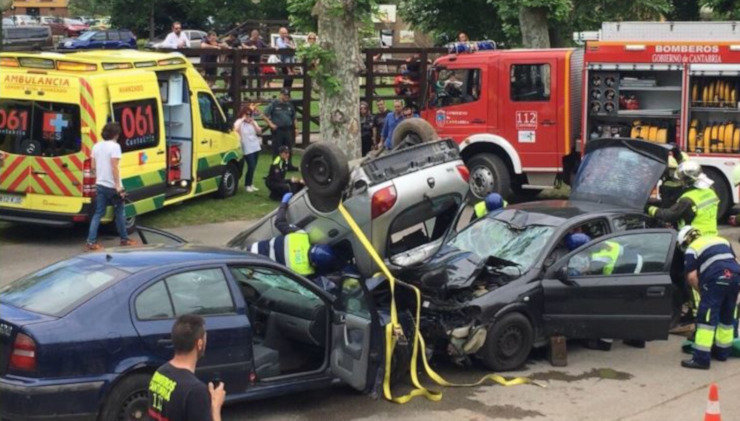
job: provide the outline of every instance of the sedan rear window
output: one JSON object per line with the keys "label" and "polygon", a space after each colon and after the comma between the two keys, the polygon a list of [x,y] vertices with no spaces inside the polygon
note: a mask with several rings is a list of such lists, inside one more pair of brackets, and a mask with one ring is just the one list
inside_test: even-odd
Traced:
{"label": "sedan rear window", "polygon": [[90,297],[101,291],[127,274],[125,272],[110,266],[79,258],[75,258],[57,263],[16,281],[0,290],[0,302],[31,311],[58,317],[67,313]]}

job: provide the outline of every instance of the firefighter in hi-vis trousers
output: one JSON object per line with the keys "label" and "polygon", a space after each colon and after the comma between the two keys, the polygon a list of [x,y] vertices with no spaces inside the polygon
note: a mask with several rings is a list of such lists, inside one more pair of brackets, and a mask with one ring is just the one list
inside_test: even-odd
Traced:
{"label": "firefighter in hi-vis trousers", "polygon": [[716,235],[704,235],[697,229],[691,226],[684,226],[678,234],[677,241],[680,247],[685,249],[684,263],[687,282],[695,289],[700,291],[700,300],[698,308],[692,358],[681,362],[682,367],[698,369],[708,369],[712,358],[724,362],[732,352],[738,293],[740,289],[740,266],[728,241]]}

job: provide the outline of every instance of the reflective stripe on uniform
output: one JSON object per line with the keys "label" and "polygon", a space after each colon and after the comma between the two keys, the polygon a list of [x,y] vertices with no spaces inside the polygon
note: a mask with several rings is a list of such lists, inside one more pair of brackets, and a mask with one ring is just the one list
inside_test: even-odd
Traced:
{"label": "reflective stripe on uniform", "polygon": [[474,209],[476,218],[480,218],[486,215],[488,212],[485,202],[486,201],[480,201],[475,205]]}
{"label": "reflective stripe on uniform", "polygon": [[700,272],[704,272],[708,269],[710,265],[718,261],[723,260],[734,259],[734,256],[730,253],[722,253],[724,254],[720,254],[713,256],[705,261],[699,268]]}
{"label": "reflective stripe on uniform", "polygon": [[733,325],[726,325],[720,323],[717,327],[716,332],[716,336],[715,345],[720,348],[730,348],[732,345],[734,337],[733,329]]}
{"label": "reflective stripe on uniform", "polygon": [[622,253],[623,249],[618,243],[611,241],[605,241],[604,245],[608,247],[591,254],[592,261],[596,261],[604,263],[605,265],[602,272],[605,275],[611,275],[618,260]]}
{"label": "reflective stripe on uniform", "polygon": [[293,271],[301,275],[310,275],[314,273],[314,270],[309,260],[309,252],[311,246],[308,233],[304,231],[296,231],[285,236],[285,258],[287,267]]}
{"label": "reflective stripe on uniform", "polygon": [[718,235],[717,224],[717,218],[719,199],[715,192],[710,188],[703,189],[692,189],[684,193],[680,199],[685,198],[689,199],[692,203],[692,209],[695,215],[692,221],[682,221],[678,224],[680,228],[687,224],[699,230],[702,235]]}
{"label": "reflective stripe on uniform", "polygon": [[710,352],[713,344],[715,330],[713,326],[704,324],[697,324],[695,336],[694,349],[701,351]]}

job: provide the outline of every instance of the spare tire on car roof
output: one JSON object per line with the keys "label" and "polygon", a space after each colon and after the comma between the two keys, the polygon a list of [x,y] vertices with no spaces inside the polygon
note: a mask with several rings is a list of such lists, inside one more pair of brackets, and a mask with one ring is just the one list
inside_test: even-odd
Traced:
{"label": "spare tire on car roof", "polygon": [[337,145],[326,142],[317,142],[308,146],[303,155],[301,163],[301,173],[308,191],[309,198],[313,207],[322,212],[329,212],[335,210],[348,183],[350,174],[348,160],[345,154]]}
{"label": "spare tire on car roof", "polygon": [[396,149],[400,147],[406,147],[439,139],[439,137],[432,125],[422,118],[415,117],[402,120],[394,130],[392,136],[392,148]]}

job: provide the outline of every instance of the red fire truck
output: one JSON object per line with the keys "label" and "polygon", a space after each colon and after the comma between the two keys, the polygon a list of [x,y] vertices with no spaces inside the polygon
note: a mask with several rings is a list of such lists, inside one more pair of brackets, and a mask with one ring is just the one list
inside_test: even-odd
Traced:
{"label": "red fire truck", "polygon": [[740,26],[735,22],[684,22],[666,23],[625,22],[621,23],[604,23],[597,40],[587,41],[585,46],[582,131],[584,139],[605,136],[637,137],[660,143],[676,143],[704,168],[705,173],[715,182],[713,186],[721,200],[719,215],[724,216],[738,200],[738,189],[732,187],[730,174],[735,165],[740,165],[740,58]]}
{"label": "red fire truck", "polygon": [[722,202],[720,213],[724,214],[738,201],[738,192],[729,181],[732,168],[740,163],[740,35],[740,26],[730,22],[650,23],[607,23],[587,41],[584,49],[499,50],[447,55],[436,60],[430,73],[429,84],[422,107],[422,117],[443,137],[451,137],[457,141],[470,170],[471,189],[478,197],[493,189],[506,195],[534,193],[553,186],[559,174],[568,174],[572,169],[570,164],[588,139],[607,136],[640,138],[663,143],[675,143],[697,160],[713,180]]}

